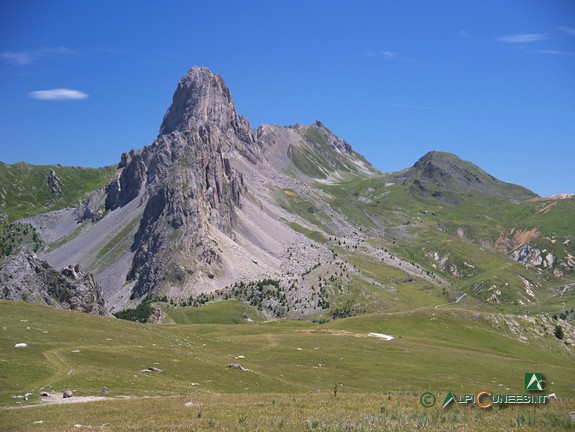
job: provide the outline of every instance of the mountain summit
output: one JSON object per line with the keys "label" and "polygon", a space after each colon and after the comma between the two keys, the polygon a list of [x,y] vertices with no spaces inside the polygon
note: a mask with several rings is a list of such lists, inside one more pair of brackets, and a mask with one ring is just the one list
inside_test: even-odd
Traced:
{"label": "mountain summit", "polygon": [[450,153],[435,151],[430,151],[417,161],[414,166],[402,173],[403,181],[409,183],[413,191],[438,197],[443,196],[454,196],[463,192],[474,192],[499,197],[521,199],[528,199],[538,197],[535,193],[523,187],[501,181],[497,179],[472,163],[465,161]]}
{"label": "mountain summit", "polygon": [[229,91],[220,77],[205,68],[193,67],[180,82],[160,129],[160,135],[152,145],[140,151],[133,151],[121,160],[121,170],[116,181],[109,184],[105,207],[110,211],[124,206],[138,197],[146,204],[131,250],[135,253],[127,279],[135,280],[134,295],[139,297],[152,292],[161,283],[172,278],[183,281],[186,273],[191,274],[199,267],[212,265],[218,256],[208,238],[211,225],[229,235],[235,222],[234,207],[239,205],[244,186],[243,175],[232,166],[231,159],[238,158],[254,163],[258,160],[259,150],[249,123],[236,113]]}
{"label": "mountain summit", "polygon": [[[164,118],[157,139],[149,146],[123,154],[115,176],[101,196],[106,215],[88,226],[80,219],[81,233],[48,253],[45,258],[57,268],[78,262],[95,274],[110,302],[120,307],[129,299],[150,298],[160,294],[179,296],[212,291],[240,281],[268,277],[281,278],[288,267],[300,272],[317,260],[310,255],[298,263],[284,263],[292,246],[311,242],[284,222],[291,219],[277,200],[277,190],[284,188],[303,194],[309,189],[308,182],[315,178],[331,181],[347,174],[372,175],[378,172],[362,157],[354,152],[349,144],[336,136],[319,121],[310,126],[282,127],[265,124],[254,131],[247,120],[237,113],[229,90],[220,76],[203,67],[193,67],[179,82]],[[57,232],[52,237],[62,239],[70,232]],[[91,208],[97,207],[99,202],[91,202]],[[80,229],[78,225],[70,225],[69,229]]]}
{"label": "mountain summit", "polygon": [[165,135],[175,131],[183,132],[197,130],[201,128],[213,128],[218,129],[224,133],[232,132],[248,141],[252,129],[246,119],[238,115],[229,91],[222,78],[205,67],[192,67],[180,81],[174,94],[172,103],[165,115],[161,126],[159,136]]}
{"label": "mountain summit", "polygon": [[[205,67],[193,67],[179,82],[155,140],[150,145],[123,153],[108,185],[87,195],[79,206],[37,215],[21,220],[34,226],[39,258],[58,270],[79,264],[101,288],[111,312],[134,305],[139,302],[165,296],[187,305],[218,299],[234,298],[248,302],[272,316],[346,316],[363,311],[395,310],[397,304],[418,306],[450,302],[465,293],[481,302],[525,305],[553,295],[553,278],[570,278],[575,268],[575,242],[568,224],[557,225],[558,215],[572,214],[572,198],[551,202],[530,200],[537,195],[522,187],[502,182],[474,165],[448,153],[430,152],[405,171],[388,174],[379,171],[318,120],[310,125],[262,125],[255,130],[236,110],[231,95],[222,78]],[[62,175],[58,195],[46,186],[52,202],[70,193],[66,170],[54,170]],[[3,233],[13,250],[17,239],[29,238],[29,227]],[[52,185],[55,175],[48,173]],[[537,270],[523,267],[527,263]]]}

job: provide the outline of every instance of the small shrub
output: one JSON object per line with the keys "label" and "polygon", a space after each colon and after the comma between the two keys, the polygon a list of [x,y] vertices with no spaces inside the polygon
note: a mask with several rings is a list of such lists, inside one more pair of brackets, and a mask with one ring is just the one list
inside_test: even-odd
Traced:
{"label": "small shrub", "polygon": [[149,302],[146,302],[139,305],[133,309],[127,309],[113,314],[117,317],[115,318],[143,323],[147,323],[154,311]]}
{"label": "small shrub", "polygon": [[307,422],[308,428],[313,429],[317,429],[320,425],[320,420],[316,418],[311,418],[307,420]]}

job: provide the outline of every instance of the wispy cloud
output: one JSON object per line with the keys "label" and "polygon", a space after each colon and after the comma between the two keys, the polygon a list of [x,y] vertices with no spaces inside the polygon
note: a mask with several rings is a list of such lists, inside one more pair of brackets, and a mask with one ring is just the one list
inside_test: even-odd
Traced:
{"label": "wispy cloud", "polygon": [[399,53],[394,52],[390,51],[377,51],[371,50],[363,53],[364,56],[369,57],[378,58],[382,58],[388,60],[395,60],[399,58]]}
{"label": "wispy cloud", "polygon": [[382,59],[386,61],[391,61],[411,63],[415,63],[415,60],[405,57],[398,52],[386,50],[377,51],[371,50],[362,53],[363,56],[368,57]]}
{"label": "wispy cloud", "polygon": [[527,52],[535,54],[553,55],[560,56],[574,56],[575,52],[564,51],[552,50],[528,50]]}
{"label": "wispy cloud", "polygon": [[519,43],[529,43],[534,42],[551,39],[550,35],[538,33],[530,33],[528,34],[518,34],[502,36],[495,39],[496,41],[500,42],[516,44]]}
{"label": "wispy cloud", "polygon": [[46,90],[33,91],[28,94],[32,98],[42,100],[80,100],[85,99],[89,97],[89,95],[83,92],[77,90],[69,89],[52,89]]}
{"label": "wispy cloud", "polygon": [[563,26],[559,28],[561,31],[570,35],[575,36],[575,28],[567,27]]}
{"label": "wispy cloud", "polygon": [[0,54],[0,58],[3,62],[20,66],[25,65],[31,63],[32,59],[29,53],[23,52],[13,52],[7,51]]}
{"label": "wispy cloud", "polygon": [[12,51],[7,51],[0,53],[0,60],[6,63],[20,66],[24,66],[45,58],[62,57],[77,54],[77,52],[67,47],[55,47],[51,48],[43,48],[34,50],[14,52]]}
{"label": "wispy cloud", "polygon": [[382,58],[390,60],[394,60],[399,59],[399,57],[398,53],[393,52],[389,51],[381,51],[379,54]]}
{"label": "wispy cloud", "polygon": [[72,49],[66,47],[60,46],[61,47],[51,48],[45,48],[37,50],[34,52],[39,56],[61,56],[74,55],[78,54],[78,52]]}
{"label": "wispy cloud", "polygon": [[458,111],[454,109],[432,106],[407,104],[387,103],[383,102],[372,102],[372,104],[381,106],[385,106],[389,107],[407,109],[419,110],[432,111],[454,112]]}

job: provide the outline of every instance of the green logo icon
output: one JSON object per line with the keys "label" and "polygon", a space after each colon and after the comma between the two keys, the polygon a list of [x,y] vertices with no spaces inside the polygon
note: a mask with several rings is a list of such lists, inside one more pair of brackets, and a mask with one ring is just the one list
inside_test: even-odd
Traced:
{"label": "green logo icon", "polygon": [[430,408],[435,405],[436,401],[436,396],[431,392],[426,392],[421,395],[420,400],[422,406],[426,408]]}
{"label": "green logo icon", "polygon": [[442,405],[443,410],[444,409],[450,404],[455,401],[455,397],[452,391],[449,391]]}
{"label": "green logo icon", "polygon": [[525,373],[525,389],[528,391],[541,391],[545,390],[545,382],[543,378],[543,373],[538,373],[533,372],[529,373]]}

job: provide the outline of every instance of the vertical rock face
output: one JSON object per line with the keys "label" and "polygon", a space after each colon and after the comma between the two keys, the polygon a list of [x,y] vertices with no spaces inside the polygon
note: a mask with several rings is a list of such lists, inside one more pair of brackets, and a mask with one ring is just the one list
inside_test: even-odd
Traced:
{"label": "vertical rock face", "polygon": [[228,89],[220,76],[212,73],[206,68],[194,67],[181,80],[173,96],[173,101],[164,118],[158,137],[152,145],[123,155],[119,167],[122,173],[107,187],[106,208],[111,211],[137,198],[146,202],[144,213],[131,250],[135,253],[128,278],[135,281],[133,296],[151,296],[163,282],[183,282],[186,275],[218,263],[218,255],[209,239],[209,225],[213,226],[230,235],[235,221],[235,207],[240,205],[242,194],[245,188],[242,175],[233,167],[230,158],[242,158],[254,163],[260,158],[260,151],[249,123],[237,114]]}
{"label": "vertical rock face", "polygon": [[57,176],[54,170],[50,169],[47,176],[45,181],[50,191],[53,195],[61,195],[62,193],[63,185],[61,181]]}
{"label": "vertical rock face", "polygon": [[241,138],[247,141],[253,140],[250,125],[245,119],[237,114],[229,90],[220,76],[203,67],[194,67],[182,78],[174,94],[172,104],[165,115],[161,126],[159,135],[165,135],[175,131],[198,130],[201,126],[210,125],[224,132],[231,130]]}

